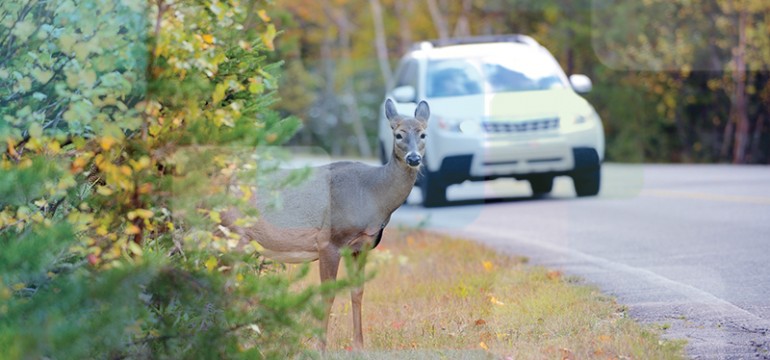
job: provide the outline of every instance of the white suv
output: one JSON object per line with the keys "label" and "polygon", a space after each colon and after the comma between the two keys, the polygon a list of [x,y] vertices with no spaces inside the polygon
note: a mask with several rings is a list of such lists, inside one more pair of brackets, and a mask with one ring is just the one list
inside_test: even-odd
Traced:
{"label": "white suv", "polygon": [[[592,83],[585,75],[573,75],[568,78],[552,55],[532,38],[524,35],[501,36],[455,39],[444,42],[424,42],[416,44],[401,60],[397,73],[395,86],[385,95],[395,100],[399,113],[413,113],[418,100],[426,99],[432,109],[429,123],[424,173],[419,181],[425,206],[437,206],[446,203],[446,187],[469,180],[480,181],[504,177],[528,180],[536,197],[551,192],[554,177],[564,175],[572,177],[577,196],[597,195],[600,185],[600,168],[604,153],[604,135],[601,120],[592,106],[578,94],[590,91]],[[392,133],[382,109],[379,124],[380,155],[383,162],[388,162],[393,142]]]}

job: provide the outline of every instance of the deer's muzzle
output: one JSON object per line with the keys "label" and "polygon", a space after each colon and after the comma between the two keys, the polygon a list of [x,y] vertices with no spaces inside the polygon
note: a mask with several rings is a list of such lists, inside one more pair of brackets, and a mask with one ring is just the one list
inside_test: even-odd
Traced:
{"label": "deer's muzzle", "polygon": [[420,165],[422,157],[419,154],[415,153],[408,153],[406,157],[406,161],[409,166],[415,167]]}

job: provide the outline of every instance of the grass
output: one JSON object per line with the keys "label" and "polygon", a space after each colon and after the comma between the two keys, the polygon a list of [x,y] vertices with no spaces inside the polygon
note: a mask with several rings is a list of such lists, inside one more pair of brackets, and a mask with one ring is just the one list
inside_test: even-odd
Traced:
{"label": "grass", "polygon": [[[504,255],[473,242],[420,231],[399,231],[389,230],[378,248],[370,253],[366,271],[376,271],[374,278],[366,283],[363,306],[363,322],[366,353],[348,353],[352,340],[352,325],[349,296],[337,296],[330,320],[329,356],[348,358],[524,359],[683,359],[684,342],[663,340],[660,336],[660,327],[642,326],[626,316],[625,308],[592,287],[581,285],[578,279],[563,276],[560,272],[527,265],[525,259]],[[318,275],[314,271],[308,281],[317,281]]]}

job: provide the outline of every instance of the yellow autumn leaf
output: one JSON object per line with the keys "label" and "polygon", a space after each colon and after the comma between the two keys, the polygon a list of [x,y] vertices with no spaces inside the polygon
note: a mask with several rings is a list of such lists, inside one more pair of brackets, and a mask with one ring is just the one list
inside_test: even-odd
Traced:
{"label": "yellow autumn leaf", "polygon": [[497,299],[493,296],[489,296],[489,302],[495,305],[505,305],[505,304]]}
{"label": "yellow autumn leaf", "polygon": [[58,141],[51,141],[47,143],[47,150],[52,154],[57,154],[60,152],[61,148],[61,146]]}
{"label": "yellow autumn leaf", "polygon": [[140,171],[146,168],[150,165],[150,158],[147,156],[142,156],[138,161],[131,159],[130,158],[129,162],[134,171]]}
{"label": "yellow autumn leaf", "polygon": [[131,252],[135,255],[137,256],[141,256],[143,253],[143,251],[141,247],[136,243],[132,241],[128,242],[128,247]]}
{"label": "yellow autumn leaf", "polygon": [[18,284],[14,284],[12,287],[15,291],[19,291],[25,288],[26,288],[26,284],[22,283],[16,283]]}
{"label": "yellow autumn leaf", "polygon": [[241,199],[245,201],[249,200],[252,196],[253,194],[250,187],[245,185],[241,185],[240,188],[241,191],[243,195],[242,195]]}
{"label": "yellow autumn leaf", "polygon": [[140,233],[140,228],[133,224],[129,224],[126,228],[125,230],[125,234],[130,235],[135,235]]}
{"label": "yellow autumn leaf", "polygon": [[483,261],[482,264],[485,271],[490,272],[493,270],[494,266],[494,265],[492,262],[488,261]]}
{"label": "yellow autumn leaf", "polygon": [[110,136],[106,136],[99,139],[99,143],[103,150],[107,151],[108,150],[116,143],[116,139]]}
{"label": "yellow autumn leaf", "polygon": [[211,272],[216,268],[217,264],[217,260],[214,256],[210,256],[205,262],[204,264],[206,268],[209,272]]}
{"label": "yellow autumn leaf", "polygon": [[271,19],[267,14],[267,12],[263,9],[257,11],[257,13],[261,20],[262,19],[266,23],[271,21]]}
{"label": "yellow autumn leaf", "polygon": [[214,91],[212,95],[212,100],[214,104],[218,104],[220,101],[224,99],[226,90],[227,90],[228,86],[228,85],[224,83],[221,83],[216,85]]}
{"label": "yellow autumn leaf", "polygon": [[151,218],[154,214],[153,211],[145,209],[136,209],[138,210],[134,210],[134,211],[136,215],[137,216],[143,219],[147,219]]}
{"label": "yellow autumn leaf", "polygon": [[42,214],[40,213],[35,213],[35,214],[31,216],[31,218],[34,222],[39,223],[43,222],[45,220]]}
{"label": "yellow autumn leaf", "polygon": [[274,40],[277,34],[275,26],[272,24],[267,25],[267,30],[263,33],[261,35],[263,42],[268,50],[273,51],[275,48],[274,44]]}
{"label": "yellow autumn leaf", "polygon": [[221,223],[222,221],[220,215],[220,213],[216,211],[210,211],[209,214],[210,218],[216,223]]}
{"label": "yellow autumn leaf", "polygon": [[108,196],[112,194],[113,194],[113,190],[105,186],[98,186],[96,192],[97,190],[97,193],[104,196]]}
{"label": "yellow autumn leaf", "polygon": [[213,44],[214,42],[214,37],[210,34],[205,34],[201,36],[201,37],[204,42],[208,44]]}
{"label": "yellow autumn leaf", "polygon": [[481,341],[479,344],[480,347],[486,351],[489,351],[489,347],[487,345],[484,341]]}

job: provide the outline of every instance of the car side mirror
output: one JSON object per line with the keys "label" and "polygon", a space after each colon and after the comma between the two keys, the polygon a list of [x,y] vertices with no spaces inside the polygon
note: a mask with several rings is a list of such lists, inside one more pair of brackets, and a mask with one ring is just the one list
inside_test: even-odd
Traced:
{"label": "car side mirror", "polygon": [[569,78],[571,85],[575,92],[580,93],[589,93],[592,89],[592,82],[588,76],[581,74],[572,74]]}
{"label": "car side mirror", "polygon": [[416,98],[416,91],[414,87],[408,85],[396,87],[392,91],[392,96],[396,102],[403,103],[415,102]]}

